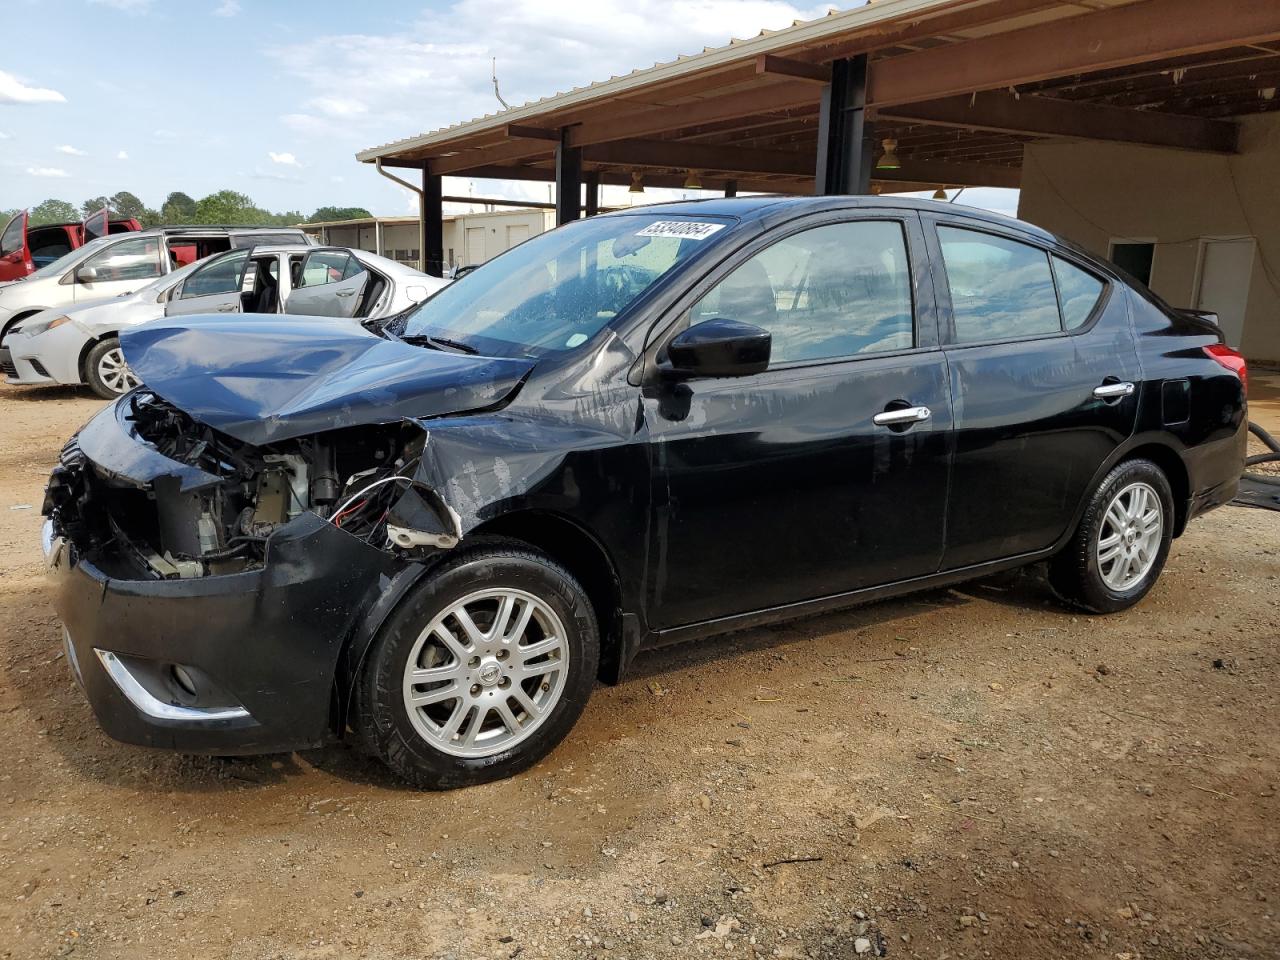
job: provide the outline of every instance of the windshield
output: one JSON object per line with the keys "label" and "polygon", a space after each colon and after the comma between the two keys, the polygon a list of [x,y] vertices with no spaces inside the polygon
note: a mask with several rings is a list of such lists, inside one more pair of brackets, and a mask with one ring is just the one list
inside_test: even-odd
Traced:
{"label": "windshield", "polygon": [[89,254],[100,249],[116,237],[103,237],[94,240],[66,254],[49,264],[31,273],[31,278],[40,278],[60,275]]}
{"label": "windshield", "polygon": [[540,356],[579,348],[634,303],[660,279],[710,241],[728,222],[651,214],[602,217],[578,221],[528,240],[443,289],[406,317],[402,337],[444,340],[490,356]]}

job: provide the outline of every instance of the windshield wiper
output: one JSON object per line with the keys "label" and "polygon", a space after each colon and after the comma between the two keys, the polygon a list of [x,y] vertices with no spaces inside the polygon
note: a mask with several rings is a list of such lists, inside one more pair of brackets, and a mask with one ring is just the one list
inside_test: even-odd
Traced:
{"label": "windshield wiper", "polygon": [[409,335],[399,338],[405,342],[414,345],[425,345],[436,349],[446,351],[451,350],[455,352],[471,355],[479,354],[477,347],[461,342],[445,338],[427,335]]}

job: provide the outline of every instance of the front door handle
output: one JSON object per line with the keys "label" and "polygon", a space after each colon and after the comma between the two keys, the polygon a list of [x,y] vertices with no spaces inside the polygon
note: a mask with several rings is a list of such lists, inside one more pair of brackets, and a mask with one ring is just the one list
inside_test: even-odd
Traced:
{"label": "front door handle", "polygon": [[233,304],[226,304],[216,307],[217,312],[235,312],[238,308]]}
{"label": "front door handle", "polygon": [[347,298],[353,296],[355,292],[354,290],[345,290],[341,291],[336,291],[335,296],[342,298]]}
{"label": "front door handle", "polygon": [[913,406],[900,409],[889,410],[875,415],[872,422],[879,426],[901,426],[929,420],[931,416],[931,410],[925,406]]}
{"label": "front door handle", "polygon": [[1131,396],[1135,391],[1135,384],[1131,382],[1108,382],[1093,389],[1093,396],[1098,399],[1108,400]]}

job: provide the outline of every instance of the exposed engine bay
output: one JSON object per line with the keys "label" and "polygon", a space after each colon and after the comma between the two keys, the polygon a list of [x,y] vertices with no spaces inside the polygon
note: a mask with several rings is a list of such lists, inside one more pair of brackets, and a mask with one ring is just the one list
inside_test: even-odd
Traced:
{"label": "exposed engine bay", "polygon": [[93,554],[102,569],[118,577],[173,579],[238,573],[264,566],[273,534],[308,511],[372,546],[411,558],[430,550],[455,547],[461,535],[457,514],[413,474],[421,461],[428,433],[412,421],[339,430],[253,447],[201,423],[145,389],[127,396],[122,417],[139,440],[173,463],[195,468],[191,476],[159,475],[146,482],[110,473],[81,454],[74,438],[65,448],[49,484],[47,507],[79,551]]}

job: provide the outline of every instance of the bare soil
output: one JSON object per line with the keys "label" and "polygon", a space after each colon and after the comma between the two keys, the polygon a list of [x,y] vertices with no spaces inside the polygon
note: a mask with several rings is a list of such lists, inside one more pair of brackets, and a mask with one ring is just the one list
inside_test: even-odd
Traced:
{"label": "bare soil", "polygon": [[415,793],[343,745],[298,755],[232,760],[183,757],[117,745],[102,734],[67,670],[37,544],[42,483],[64,439],[100,405],[79,391],[0,389],[0,957],[473,958],[752,956],[982,958],[1280,957],[1280,703],[1280,513],[1226,507],[1191,525],[1152,595],[1134,611],[1104,619],[1061,609],[1032,572],[643,656],[632,680],[598,690],[574,734],[534,771],[507,782],[445,794]]}

